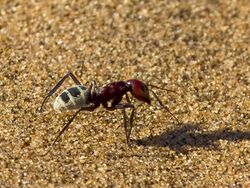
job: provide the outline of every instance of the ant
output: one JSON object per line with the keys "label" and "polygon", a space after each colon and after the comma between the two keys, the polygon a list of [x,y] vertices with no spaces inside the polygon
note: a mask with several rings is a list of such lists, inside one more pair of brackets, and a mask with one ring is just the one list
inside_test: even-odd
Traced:
{"label": "ant", "polygon": [[[113,82],[98,88],[96,82],[97,81],[92,81],[88,88],[81,84],[80,82],[72,72],[68,72],[50,91],[46,97],[45,97],[39,110],[41,112],[45,103],[51,95],[55,93],[60,86],[62,85],[66,78],[70,77],[76,85],[70,88],[63,91],[56,99],[54,103],[54,109],[57,111],[73,110],[77,110],[75,113],[62,129],[60,131],[58,135],[50,145],[51,148],[44,154],[46,155],[57,141],[59,138],[67,129],[79,112],[84,111],[93,111],[101,105],[107,110],[112,111],[118,109],[122,110],[124,120],[123,125],[125,130],[126,140],[127,145],[130,147],[130,136],[132,128],[133,119],[135,115],[135,106],[132,104],[128,95],[128,92],[130,92],[134,98],[138,100],[146,103],[150,105],[151,101],[149,94],[150,90],[154,96],[158,101],[161,107],[163,108],[179,123],[178,119],[173,115],[167,107],[163,105],[163,104],[159,98],[153,90],[148,88],[146,84],[136,79],[131,79],[125,82],[121,81]],[[125,109],[130,108],[132,111],[129,120],[129,125],[128,127],[127,117]],[[122,98],[125,94],[127,103],[121,103]],[[157,86],[151,85],[147,85],[160,89],[164,89]],[[174,92],[170,90],[166,91]],[[107,103],[110,102],[110,105]]]}

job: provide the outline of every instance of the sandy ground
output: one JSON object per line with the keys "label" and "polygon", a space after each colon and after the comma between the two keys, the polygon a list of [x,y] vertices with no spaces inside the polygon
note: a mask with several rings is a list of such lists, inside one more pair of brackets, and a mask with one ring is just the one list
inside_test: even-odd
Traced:
{"label": "sandy ground", "polygon": [[[250,187],[250,46],[250,8],[248,0],[230,1],[219,0],[183,1],[122,1],[75,1],[68,0],[36,1],[15,1],[1,0],[0,5],[0,127],[0,187],[155,187]],[[102,107],[93,112],[82,112],[74,121],[69,129],[46,156],[40,156],[46,151],[58,132],[75,112],[56,113],[53,109],[53,101],[60,91],[74,84],[69,79],[47,102],[43,114],[36,111],[44,97],[65,73],[70,70],[75,73],[82,83],[88,85],[87,81],[96,80],[99,86],[115,81],[134,78],[175,91],[175,93],[154,89],[161,99],[182,123],[178,124],[167,112],[159,108],[154,98],[151,106],[133,100],[137,112],[131,137],[133,145],[132,151],[127,147],[122,122],[122,115],[120,111],[108,112]]]}

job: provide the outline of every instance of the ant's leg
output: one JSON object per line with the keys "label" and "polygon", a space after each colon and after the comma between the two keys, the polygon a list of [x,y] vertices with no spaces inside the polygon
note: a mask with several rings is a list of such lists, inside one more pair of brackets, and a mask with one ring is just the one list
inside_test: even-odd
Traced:
{"label": "ant's leg", "polygon": [[88,107],[84,107],[78,110],[73,116],[61,130],[60,130],[58,135],[50,145],[50,148],[49,149],[43,156],[47,155],[52,148],[55,143],[56,143],[59,138],[69,127],[69,126],[72,122],[79,112],[84,111],[92,111],[96,109],[96,106],[92,106]]}
{"label": "ant's leg", "polygon": [[[130,125],[128,133],[128,136],[129,138],[132,130],[133,125],[133,121],[136,111],[135,113],[135,108],[132,108],[132,111],[130,117]],[[126,95],[126,99],[129,104],[131,104],[131,101],[127,93]]]}
{"label": "ant's leg", "polygon": [[88,91],[90,91],[92,98],[95,98],[96,96],[99,92],[99,88],[98,88],[95,80],[93,80],[90,85],[88,89]]}
{"label": "ant's leg", "polygon": [[[94,93],[95,95],[99,93],[99,87],[97,87],[97,84],[95,80],[92,81],[92,82],[94,89]],[[92,94],[93,94],[93,93],[92,92]]]}
{"label": "ant's leg", "polygon": [[173,113],[171,113],[171,112],[167,106],[163,105],[163,104],[159,98],[154,91],[150,89],[150,90],[158,101],[161,107],[162,107],[176,120],[178,124],[180,124],[179,120],[175,117]]}
{"label": "ant's leg", "polygon": [[[130,123],[132,129],[133,116],[134,118],[135,112],[135,108],[133,108],[130,116]],[[127,93],[126,95],[126,99],[129,104],[131,104],[131,101]]]}
{"label": "ant's leg", "polygon": [[126,137],[126,141],[129,146],[128,134],[128,131],[127,126],[128,128],[127,123],[127,117],[125,109],[122,109],[123,117],[124,120],[123,123],[124,128]]}
{"label": "ant's leg", "polygon": [[54,87],[55,88],[51,89],[47,96],[45,97],[39,110],[41,112],[45,103],[50,96],[56,92],[59,87],[60,87],[67,77],[71,77],[75,84],[77,85],[81,85],[80,81],[76,78],[72,72],[68,72]]}
{"label": "ant's leg", "polygon": [[126,98],[127,102],[131,104],[131,101],[127,93],[126,94]]}
{"label": "ant's leg", "polygon": [[81,110],[78,110],[74,115],[67,123],[63,128],[62,131],[61,129],[58,135],[50,145],[49,147],[50,147],[46,153],[42,155],[44,156],[48,154],[52,148],[55,143],[56,143],[59,138],[64,132],[64,131],[68,129],[69,126],[74,119]]}
{"label": "ant's leg", "polygon": [[[134,105],[130,104],[132,103],[127,103],[125,104],[118,104],[110,107],[106,107],[107,110],[112,110],[110,111],[117,109],[121,109],[123,111],[124,121],[124,126],[126,138],[127,143],[130,148],[130,136],[132,128],[132,124],[134,112],[135,108]],[[130,129],[128,130],[126,118],[126,114],[125,109],[127,108],[131,108],[132,110],[130,118]]]}

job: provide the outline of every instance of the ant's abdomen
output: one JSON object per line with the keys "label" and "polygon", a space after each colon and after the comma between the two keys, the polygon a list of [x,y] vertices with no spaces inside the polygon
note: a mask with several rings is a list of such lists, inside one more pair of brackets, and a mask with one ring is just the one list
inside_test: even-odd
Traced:
{"label": "ant's abdomen", "polygon": [[63,91],[56,99],[54,103],[54,109],[57,111],[62,111],[69,110],[78,109],[82,107],[87,106],[90,104],[91,99],[91,95],[87,88],[81,85],[77,85],[77,86],[72,87]]}

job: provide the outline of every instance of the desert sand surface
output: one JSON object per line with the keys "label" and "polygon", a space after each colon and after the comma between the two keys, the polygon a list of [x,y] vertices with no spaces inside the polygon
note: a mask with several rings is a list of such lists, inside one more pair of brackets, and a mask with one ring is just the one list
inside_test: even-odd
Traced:
{"label": "desert sand surface", "polygon": [[[0,187],[250,187],[250,8],[248,0],[236,0],[167,1],[114,1],[110,0],[100,1],[52,0],[37,1],[33,0],[14,1],[3,0],[0,3],[0,168]],[[180,123],[176,122],[169,113],[163,110],[153,96],[151,106],[137,101],[129,94],[136,111],[131,136],[132,150],[127,146],[123,126],[123,116],[120,110],[110,112],[101,107],[92,112],[81,112],[47,155],[42,156],[47,150],[59,131],[75,112],[71,111],[59,113],[52,108],[56,95],[75,84],[69,78],[55,94],[50,97],[45,106],[44,112],[37,112],[43,99],[53,87],[68,71],[72,71],[83,84],[89,87],[90,81],[95,80],[99,87],[115,81],[124,81],[134,78],[175,92],[152,88],[163,102],[178,119]]]}

